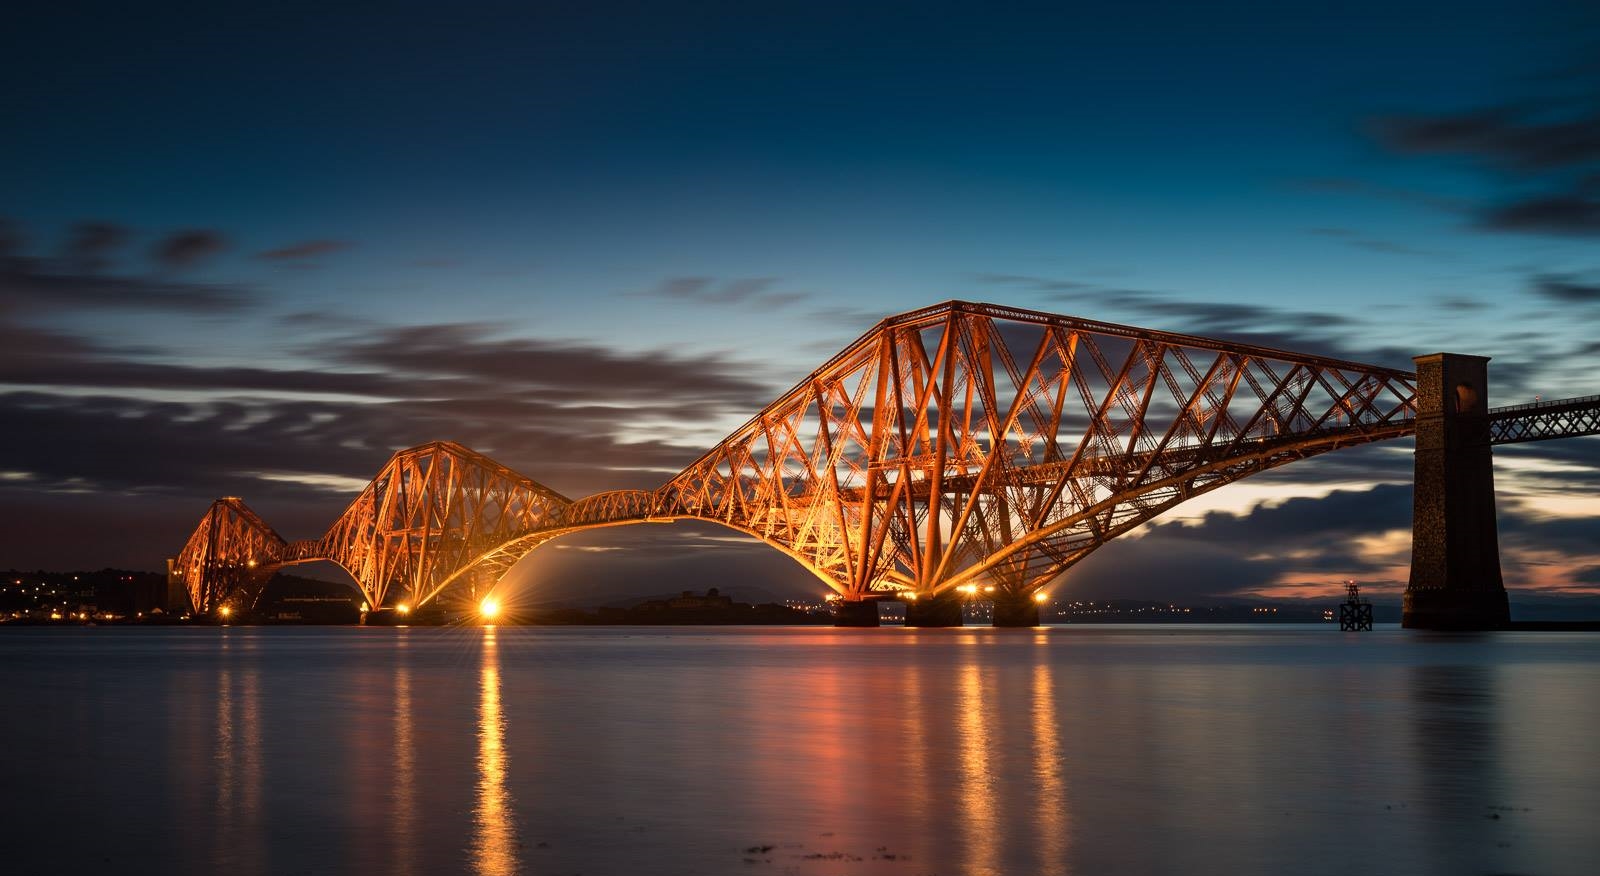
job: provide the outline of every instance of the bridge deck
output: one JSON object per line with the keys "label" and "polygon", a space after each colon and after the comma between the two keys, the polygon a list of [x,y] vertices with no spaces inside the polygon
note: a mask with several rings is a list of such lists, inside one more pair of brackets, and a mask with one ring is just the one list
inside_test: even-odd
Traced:
{"label": "bridge deck", "polygon": [[1544,401],[1492,409],[1488,413],[1490,445],[1498,445],[1600,434],[1600,394],[1582,397]]}

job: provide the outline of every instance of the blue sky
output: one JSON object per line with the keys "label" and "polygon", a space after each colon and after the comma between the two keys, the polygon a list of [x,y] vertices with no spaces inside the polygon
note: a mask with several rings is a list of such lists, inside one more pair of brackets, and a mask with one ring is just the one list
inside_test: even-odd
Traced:
{"label": "blue sky", "polygon": [[[21,8],[0,39],[0,260],[1,402],[9,412],[0,508],[36,522],[0,541],[0,565],[157,565],[214,494],[238,491],[293,537],[314,534],[395,447],[453,436],[571,494],[658,483],[883,315],[957,297],[1278,344],[1396,366],[1439,348],[1492,355],[1496,403],[1600,392],[1600,14],[1586,2],[1422,4],[1334,3],[1287,11],[1274,4],[1041,5],[1004,11],[934,5],[747,8],[744,4],[279,5],[248,12],[208,6]],[[1501,454],[1509,580],[1550,588],[1600,584],[1600,511],[1579,498],[1599,483],[1592,439]],[[1217,513],[1267,515],[1287,501],[1338,487],[1375,504],[1405,473],[1376,449],[1215,493]],[[1270,591],[1354,575],[1394,587],[1403,549],[1391,525],[1343,568],[1300,568],[1303,545],[1243,570],[1223,556],[1207,592]],[[508,369],[449,410],[400,388],[409,376],[447,374],[449,356],[478,350]],[[671,545],[617,534],[643,569]],[[673,392],[639,390],[637,369],[675,378]],[[1147,538],[1207,525],[1199,506]],[[83,526],[114,532],[60,560]],[[750,549],[711,542],[711,570]],[[552,389],[571,376],[584,403]]]}

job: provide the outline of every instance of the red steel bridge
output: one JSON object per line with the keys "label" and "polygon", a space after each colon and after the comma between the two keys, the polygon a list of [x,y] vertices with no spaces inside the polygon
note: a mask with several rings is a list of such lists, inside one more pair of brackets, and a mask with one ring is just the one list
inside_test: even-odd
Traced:
{"label": "red steel bridge", "polygon": [[[235,496],[216,500],[171,565],[194,613],[249,611],[276,569],[309,561],[330,560],[349,572],[373,609],[414,608],[464,593],[487,593],[512,565],[545,542],[581,530],[651,521],[709,520],[762,540],[795,559],[841,597],[843,623],[876,624],[876,599],[905,599],[913,624],[960,623],[958,596],[979,593],[995,602],[997,624],[1037,624],[1035,599],[1046,585],[1107,541],[1194,497],[1250,475],[1332,450],[1420,433],[1418,505],[1481,504],[1482,496],[1453,487],[1460,466],[1487,471],[1488,445],[1600,433],[1600,396],[1485,411],[1484,359],[1443,354],[1419,358],[1417,373],[1298,353],[987,304],[950,302],[885,319],[657,490],[604,492],[574,500],[457,443],[435,442],[397,452],[319,539],[289,542]],[[1438,535],[1441,570],[1467,527],[1443,523],[1479,511],[1445,511],[1428,531]],[[1423,487],[1423,438],[1437,433],[1440,485]],[[1461,575],[1416,576],[1412,589],[1458,587]],[[1499,588],[1490,480],[1488,534]]]}

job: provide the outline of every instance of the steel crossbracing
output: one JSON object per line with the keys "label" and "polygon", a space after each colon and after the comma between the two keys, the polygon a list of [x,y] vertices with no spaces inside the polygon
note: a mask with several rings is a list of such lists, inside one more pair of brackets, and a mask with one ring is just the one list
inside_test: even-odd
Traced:
{"label": "steel crossbracing", "polygon": [[1183,501],[1253,473],[1333,449],[1410,434],[1414,429],[1416,379],[1408,372],[1213,340],[990,305],[954,302],[886,319],[658,491],[657,515],[714,520],[760,537],[792,554],[847,599],[895,589],[931,595],[980,580],[1014,594],[1035,590],[1106,542]]}
{"label": "steel crossbracing", "polygon": [[174,561],[173,574],[181,578],[189,593],[191,604],[196,612],[212,612],[227,602],[243,607],[252,606],[263,587],[283,561],[287,543],[276,531],[236,497],[223,497],[213,503]]}
{"label": "steel crossbracing", "polygon": [[369,605],[424,604],[470,569],[479,556],[527,532],[544,529],[561,520],[570,499],[484,456],[452,442],[436,442],[398,452],[320,539],[286,543],[236,498],[217,502],[180,555],[174,569],[184,577],[195,612],[207,612],[226,602],[244,610],[253,607],[265,582],[281,566],[320,560],[335,561],[355,579]]}
{"label": "steel crossbracing", "polygon": [[[696,519],[716,522],[764,540],[792,556],[848,600],[901,591],[932,596],[977,581],[1022,599],[1106,542],[1185,500],[1248,475],[1331,450],[1410,434],[1415,431],[1416,383],[1413,373],[1322,357],[992,305],[952,302],[885,319],[658,490],[597,493],[575,502],[460,445],[443,442],[399,452],[321,540],[284,545],[231,518],[201,525],[248,541],[203,555],[190,550],[204,535],[198,530],[178,562],[199,611],[240,588],[238,573],[218,562],[256,561],[255,569],[330,558],[351,572],[372,606],[424,604],[463,580],[492,582],[538,545],[572,531],[655,520]],[[236,503],[239,520],[260,520]]]}
{"label": "steel crossbracing", "polygon": [[1492,409],[1488,413],[1490,444],[1497,445],[1600,434],[1600,394],[1586,397],[1544,401],[1535,403]]}

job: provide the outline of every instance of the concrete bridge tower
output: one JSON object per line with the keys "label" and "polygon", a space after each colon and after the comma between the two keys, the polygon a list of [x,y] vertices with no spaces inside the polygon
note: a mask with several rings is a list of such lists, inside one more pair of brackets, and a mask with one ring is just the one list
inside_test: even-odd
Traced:
{"label": "concrete bridge tower", "polygon": [[1409,584],[1404,596],[1402,623],[1406,628],[1475,630],[1504,628],[1509,622],[1509,608],[1499,563],[1494,487],[1488,422],[1487,357],[1443,353],[1415,357],[1418,378],[1412,561]]}

